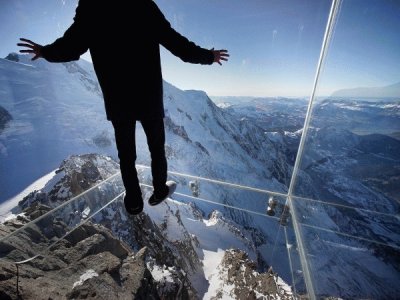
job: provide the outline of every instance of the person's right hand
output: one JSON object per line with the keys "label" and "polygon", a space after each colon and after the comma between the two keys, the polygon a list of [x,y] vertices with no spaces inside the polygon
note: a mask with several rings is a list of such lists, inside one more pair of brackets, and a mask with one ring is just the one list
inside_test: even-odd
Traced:
{"label": "person's right hand", "polygon": [[224,49],[222,50],[214,50],[214,48],[212,48],[211,51],[213,52],[214,58],[214,62],[219,63],[217,64],[222,65],[222,61],[227,61],[229,56],[228,51]]}
{"label": "person's right hand", "polygon": [[22,38],[19,39],[25,43],[18,43],[17,45],[22,47],[26,47],[30,49],[23,49],[18,52],[22,53],[29,53],[34,55],[31,60],[35,60],[41,57],[42,57],[41,48],[42,50],[42,45],[40,45],[28,39]]}

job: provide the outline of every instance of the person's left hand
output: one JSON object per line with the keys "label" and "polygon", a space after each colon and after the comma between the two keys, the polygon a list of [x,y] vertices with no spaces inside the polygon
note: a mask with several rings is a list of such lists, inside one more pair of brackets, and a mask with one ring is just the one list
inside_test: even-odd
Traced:
{"label": "person's left hand", "polygon": [[40,45],[28,39],[22,38],[19,39],[25,43],[18,43],[17,45],[22,47],[26,47],[30,49],[23,49],[18,52],[22,53],[29,53],[34,55],[31,60],[33,61],[41,57],[42,57],[41,48],[42,50],[42,45]]}
{"label": "person's left hand", "polygon": [[214,58],[214,62],[219,63],[217,64],[222,65],[222,62],[220,61],[227,61],[229,56],[228,51],[229,50],[214,50],[214,48],[212,48],[211,51],[213,52]]}

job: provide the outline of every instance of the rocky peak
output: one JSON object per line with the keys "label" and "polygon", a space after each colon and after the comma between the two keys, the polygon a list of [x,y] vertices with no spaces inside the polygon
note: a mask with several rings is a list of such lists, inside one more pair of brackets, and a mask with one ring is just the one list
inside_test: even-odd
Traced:
{"label": "rocky peak", "polygon": [[0,105],[0,134],[3,131],[6,126],[8,122],[12,120],[12,116],[11,115],[5,108]]}
{"label": "rocky peak", "polygon": [[106,179],[119,171],[119,164],[110,157],[97,154],[83,154],[81,155],[73,155],[62,161],[61,165],[56,171],[57,176],[54,177],[52,181],[47,184],[45,188],[40,191],[34,191],[23,199],[19,204],[22,210],[37,202],[53,207],[85,191],[100,182]]}
{"label": "rocky peak", "polygon": [[5,59],[16,62],[19,62],[19,55],[17,53],[13,52],[11,53],[9,53],[5,58]]}
{"label": "rocky peak", "polygon": [[[146,265],[146,247],[134,254],[129,246],[115,238],[108,229],[100,225],[93,224],[88,222],[79,227],[65,238],[60,240],[44,254],[23,264],[16,265],[12,261],[4,260],[0,261],[0,299],[7,299],[136,299],[160,299],[155,281]],[[31,238],[35,235],[31,232],[23,237],[25,247],[29,247]],[[13,224],[10,220],[9,224],[2,224],[2,229]],[[8,243],[6,239],[2,244]],[[36,235],[41,235],[38,231]]]}
{"label": "rocky peak", "polygon": [[226,250],[219,268],[221,277],[223,277],[225,284],[233,286],[230,292],[230,296],[235,299],[245,299],[252,300],[264,298],[269,299],[293,299],[292,293],[273,271],[271,267],[267,273],[258,273],[256,270],[256,263],[250,260],[245,252],[235,249]]}

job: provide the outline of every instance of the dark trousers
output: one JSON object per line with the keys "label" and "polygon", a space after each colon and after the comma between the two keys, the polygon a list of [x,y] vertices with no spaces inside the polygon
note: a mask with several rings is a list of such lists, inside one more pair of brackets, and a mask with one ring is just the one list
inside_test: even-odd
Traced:
{"label": "dark trousers", "polygon": [[[117,149],[120,162],[120,167],[122,178],[126,191],[126,195],[130,198],[132,202],[143,201],[138,179],[135,163],[137,157],[136,150],[136,141],[135,137],[136,121],[112,121],[114,129]],[[156,119],[152,120],[140,120],[147,138],[147,142],[151,157],[151,169],[153,180],[154,193],[156,197],[165,194],[166,189],[167,171],[167,162],[165,154],[165,131],[163,119]]]}

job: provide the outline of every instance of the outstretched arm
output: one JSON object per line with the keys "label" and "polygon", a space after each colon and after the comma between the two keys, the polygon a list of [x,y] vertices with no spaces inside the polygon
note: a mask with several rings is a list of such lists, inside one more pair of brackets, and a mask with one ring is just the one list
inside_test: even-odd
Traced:
{"label": "outstretched arm", "polygon": [[74,60],[78,60],[81,55],[88,50],[89,46],[88,42],[90,38],[90,34],[89,30],[90,26],[90,6],[87,0],[79,0],[78,6],[77,6],[73,24],[66,30],[63,36],[59,38],[51,44],[43,46],[36,43],[28,39],[21,38],[22,43],[16,45],[28,48],[19,51],[22,53],[29,53],[34,55],[32,61],[42,57],[50,62],[66,62]]}
{"label": "outstretched arm", "polygon": [[159,43],[167,49],[173,54],[185,62],[197,64],[211,64],[215,62],[221,65],[222,60],[226,61],[228,56],[227,50],[222,50],[206,49],[199,46],[182,35],[172,28],[170,24],[158,7],[155,2],[151,1],[146,2],[151,20],[151,22],[156,29],[156,32]]}
{"label": "outstretched arm", "polygon": [[41,57],[42,57],[42,51],[41,51],[43,46],[36,43],[28,39],[22,38],[20,38],[21,41],[25,43],[18,43],[17,45],[21,47],[25,47],[29,49],[23,49],[18,52],[23,53],[27,53],[32,54],[34,55],[31,60],[33,60],[33,61]]}
{"label": "outstretched arm", "polygon": [[227,50],[214,50],[214,48],[212,48],[211,51],[213,52],[214,58],[214,62],[219,63],[217,64],[222,65],[222,62],[220,61],[227,61],[229,56],[229,55]]}

